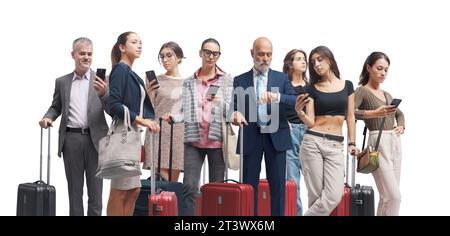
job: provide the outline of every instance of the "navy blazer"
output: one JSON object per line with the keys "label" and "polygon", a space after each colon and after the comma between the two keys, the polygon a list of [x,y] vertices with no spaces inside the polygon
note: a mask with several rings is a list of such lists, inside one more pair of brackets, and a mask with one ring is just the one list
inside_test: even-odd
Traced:
{"label": "navy blazer", "polygon": [[[119,62],[113,68],[109,77],[109,101],[111,116],[114,118],[118,117],[123,120],[124,116],[124,110],[122,104],[128,107],[130,111],[131,124],[139,113],[140,108],[141,96],[140,85],[146,88],[144,83],[140,77],[125,63]],[[147,92],[145,92],[145,97],[143,107],[144,111],[143,114],[143,118],[154,119],[155,113]]]}
{"label": "navy blazer", "polygon": [[[289,125],[285,113],[285,104],[293,105],[294,107],[296,100],[295,91],[291,83],[288,78],[287,74],[269,69],[267,87],[268,85],[267,91],[271,91],[271,89],[276,88],[280,94],[280,103],[270,104],[267,110],[268,114],[270,115],[274,106],[278,106],[278,117],[272,117],[269,126],[275,118],[278,122],[278,126],[275,131],[270,133],[274,148],[278,151],[286,151],[292,148],[292,144]],[[233,111],[238,111],[243,114],[249,125],[244,126],[244,154],[246,155],[252,152],[256,146],[256,142],[255,138],[257,133],[260,132],[257,126],[256,119],[256,97],[253,78],[253,69],[234,78],[233,86],[235,91],[233,101]],[[240,98],[239,91],[245,90],[245,104],[242,96]]]}

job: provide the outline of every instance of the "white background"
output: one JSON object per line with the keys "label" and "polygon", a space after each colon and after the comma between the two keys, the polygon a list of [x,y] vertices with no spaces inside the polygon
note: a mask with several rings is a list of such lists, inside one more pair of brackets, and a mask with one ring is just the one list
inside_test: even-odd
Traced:
{"label": "white background", "polygon": [[[272,69],[281,70],[283,57],[291,48],[304,48],[307,52],[319,45],[326,45],[333,51],[343,79],[351,80],[356,86],[363,62],[369,53],[376,50],[385,52],[392,59],[389,74],[383,87],[395,97],[404,99],[401,106],[406,118],[406,132],[403,138],[403,161],[401,181],[402,202],[400,215],[450,215],[449,194],[449,169],[450,163],[446,136],[448,132],[446,95],[449,88],[448,75],[449,62],[448,7],[444,6],[445,1],[390,1],[386,0],[370,1],[345,0],[337,1],[270,0],[248,1],[177,1],[94,1],[90,0],[66,1],[47,0],[33,1],[18,0],[3,2],[0,11],[1,33],[1,74],[0,99],[1,103],[0,164],[0,215],[15,215],[18,184],[37,180],[39,160],[39,132],[38,122],[51,104],[55,79],[74,70],[74,63],[70,56],[72,40],[83,35],[94,41],[94,55],[92,68],[105,67],[110,71],[110,51],[118,35],[127,30],[137,31],[143,42],[143,56],[135,62],[134,68],[142,77],[147,69],[154,69],[159,73],[164,72],[157,60],[158,50],[163,43],[172,40],[178,42],[184,50],[186,58],[180,68],[183,76],[188,76],[201,65],[198,51],[203,40],[210,37],[216,38],[221,44],[222,55],[218,64],[225,70],[235,76],[249,70],[253,64],[249,51],[256,36],[265,36],[271,39],[274,47]],[[57,215],[68,215],[68,203],[67,188],[62,159],[57,157],[57,120],[52,135],[52,165],[51,184],[57,188]],[[370,175],[357,175],[359,183],[375,186]],[[109,181],[105,181],[103,195],[105,212],[109,188]],[[302,182],[303,203],[307,205],[306,188]],[[361,123],[358,123],[358,147],[361,143]]]}

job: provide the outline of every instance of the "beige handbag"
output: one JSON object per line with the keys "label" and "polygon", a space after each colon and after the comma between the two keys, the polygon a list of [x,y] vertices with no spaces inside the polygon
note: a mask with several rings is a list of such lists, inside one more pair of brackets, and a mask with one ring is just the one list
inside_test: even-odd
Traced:
{"label": "beige handbag", "polygon": [[[231,123],[227,123],[225,119],[223,119],[222,122],[222,129],[223,139],[222,146],[224,162],[225,162],[227,168],[234,170],[239,170],[240,166],[240,163],[239,154],[236,154],[237,142],[237,135],[234,131],[231,125]],[[227,84],[227,79],[225,76],[224,78],[223,95],[223,99],[225,99],[226,95]]]}
{"label": "beige handbag", "polygon": [[129,177],[141,175],[140,161],[141,153],[141,147],[140,132],[139,128],[131,126],[130,119],[130,115],[128,107],[124,106],[124,120],[116,119],[113,120],[108,132],[106,136],[99,141],[99,154],[98,167],[96,176],[100,178],[107,179]]}
{"label": "beige handbag", "polygon": [[226,123],[224,120],[222,123],[223,138],[224,136],[223,147],[223,156],[226,166],[230,169],[235,170],[239,170],[240,164],[239,156],[236,152],[237,144],[237,136],[232,127],[230,123]]}

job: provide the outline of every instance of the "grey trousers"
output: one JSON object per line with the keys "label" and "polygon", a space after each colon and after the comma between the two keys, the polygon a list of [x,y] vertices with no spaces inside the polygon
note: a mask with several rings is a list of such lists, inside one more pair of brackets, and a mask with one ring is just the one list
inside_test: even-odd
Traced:
{"label": "grey trousers", "polygon": [[344,166],[343,143],[316,136],[309,134],[305,134],[302,142],[300,154],[301,158],[302,173],[303,173],[306,186],[308,190],[308,211],[303,215],[308,216],[328,216],[341,200],[343,194],[344,182],[344,176],[345,168]]}
{"label": "grey trousers", "polygon": [[98,154],[93,144],[89,134],[85,135],[78,133],[67,132],[65,138],[63,149],[63,155],[66,177],[68,185],[68,190],[70,209],[70,216],[84,216],[83,197],[84,177],[86,174],[86,180],[88,195],[88,207],[87,216],[99,216],[102,212],[102,196],[103,180],[95,176],[98,163]]}
{"label": "grey trousers", "polygon": [[183,185],[184,183],[183,192],[183,202],[185,210],[185,214],[188,216],[193,216],[195,212],[196,201],[196,197],[199,190],[199,185],[201,170],[205,157],[208,156],[209,172],[209,182],[219,182],[224,180],[225,168],[225,164],[223,158],[223,153],[222,148],[198,148],[193,146],[189,144],[185,144],[184,149],[184,172]]}

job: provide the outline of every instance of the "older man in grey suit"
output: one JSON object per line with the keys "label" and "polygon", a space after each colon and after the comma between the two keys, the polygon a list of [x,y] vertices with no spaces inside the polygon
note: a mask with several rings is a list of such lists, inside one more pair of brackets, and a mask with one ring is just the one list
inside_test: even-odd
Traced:
{"label": "older man in grey suit", "polygon": [[59,130],[58,156],[63,155],[66,176],[68,184],[68,188],[70,208],[70,216],[76,215],[80,216],[84,215],[83,199],[84,176],[86,173],[86,181],[89,199],[87,215],[92,216],[96,216],[101,215],[102,209],[102,190],[103,184],[102,179],[96,177],[95,175],[98,163],[98,144],[100,139],[105,136],[108,130],[108,126],[105,119],[104,110],[108,112],[108,91],[106,82],[102,81],[90,68],[92,61],[93,46],[91,40],[87,38],[78,38],[73,43],[72,57],[75,62],[75,71],[56,79],[55,87],[52,104],[43,118],[39,123],[42,128],[47,128],[52,125],[52,122],[62,115]]}

